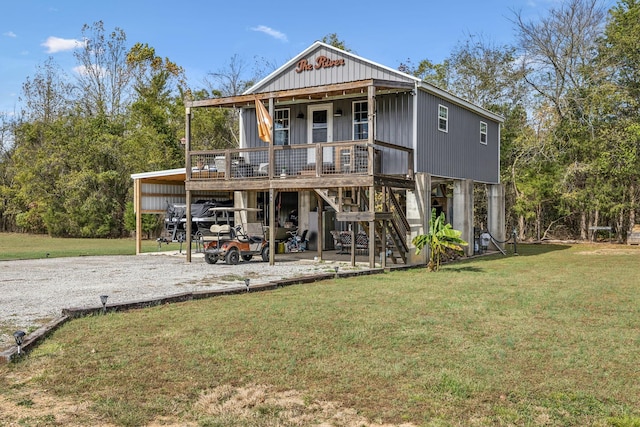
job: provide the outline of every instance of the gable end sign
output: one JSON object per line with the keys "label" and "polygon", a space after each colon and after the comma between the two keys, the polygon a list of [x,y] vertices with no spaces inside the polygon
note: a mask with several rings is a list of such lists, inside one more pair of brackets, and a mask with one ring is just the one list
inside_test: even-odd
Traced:
{"label": "gable end sign", "polygon": [[345,66],[345,59],[338,59],[332,60],[325,56],[318,56],[315,60],[315,64],[311,61],[304,59],[300,60],[297,64],[297,68],[295,70],[298,74],[306,71],[312,71],[327,68],[331,68],[336,67]]}

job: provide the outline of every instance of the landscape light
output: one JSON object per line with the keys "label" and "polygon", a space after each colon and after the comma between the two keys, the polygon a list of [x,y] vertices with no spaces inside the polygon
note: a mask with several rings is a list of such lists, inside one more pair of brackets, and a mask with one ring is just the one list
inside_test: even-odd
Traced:
{"label": "landscape light", "polygon": [[108,296],[109,295],[100,295],[100,299],[103,306],[103,313],[106,313],[106,307]]}
{"label": "landscape light", "polygon": [[249,278],[245,278],[244,281],[246,288],[247,292],[249,292],[250,280]]}
{"label": "landscape light", "polygon": [[17,347],[18,345],[18,354],[22,353],[21,352],[21,347],[24,341],[24,338],[26,334],[24,331],[17,331],[13,334]]}
{"label": "landscape light", "polygon": [[340,266],[335,266],[334,268],[336,276],[338,275],[339,267]]}

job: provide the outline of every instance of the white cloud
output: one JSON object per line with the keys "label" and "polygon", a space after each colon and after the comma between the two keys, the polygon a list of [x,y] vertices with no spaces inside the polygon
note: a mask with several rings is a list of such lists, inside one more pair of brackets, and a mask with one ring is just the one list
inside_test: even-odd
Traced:
{"label": "white cloud", "polygon": [[18,36],[12,31],[8,31],[8,32],[3,33],[3,35],[8,37],[15,38]]}
{"label": "white cloud", "polygon": [[53,53],[81,48],[85,46],[86,42],[75,39],[64,39],[52,36],[49,36],[45,42],[41,44],[43,46],[47,48],[47,53]]}
{"label": "white cloud", "polygon": [[261,32],[270,36],[276,39],[281,40],[285,42],[287,42],[287,36],[283,33],[279,31],[273,29],[269,27],[263,25],[259,25],[259,26],[251,28],[252,32],[253,31]]}
{"label": "white cloud", "polygon": [[73,71],[80,75],[85,76],[91,74],[96,74],[100,76],[104,77],[107,73],[106,69],[96,67],[96,72],[94,73],[90,73],[91,69],[86,67],[83,65],[79,66],[73,67]]}

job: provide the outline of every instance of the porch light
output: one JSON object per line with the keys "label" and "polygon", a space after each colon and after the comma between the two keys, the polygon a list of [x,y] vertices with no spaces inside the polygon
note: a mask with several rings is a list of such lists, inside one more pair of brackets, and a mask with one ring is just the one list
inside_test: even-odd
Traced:
{"label": "porch light", "polygon": [[106,305],[108,297],[108,295],[101,295],[100,298],[101,302],[103,306],[103,313],[106,313]]}
{"label": "porch light", "polygon": [[297,115],[297,118],[300,119],[304,119],[304,117],[305,117],[303,112],[299,112]]}
{"label": "porch light", "polygon": [[18,345],[18,354],[22,353],[21,352],[21,347],[24,341],[24,338],[26,334],[24,331],[17,331],[13,334],[17,347]]}
{"label": "porch light", "polygon": [[180,139],[180,142],[182,146],[185,146],[186,144],[186,138],[184,137]]}
{"label": "porch light", "polygon": [[250,283],[250,279],[249,278],[245,278],[244,281],[246,287],[246,291],[249,292]]}
{"label": "porch light", "polygon": [[341,117],[343,113],[341,109],[337,109],[334,114],[335,117]]}

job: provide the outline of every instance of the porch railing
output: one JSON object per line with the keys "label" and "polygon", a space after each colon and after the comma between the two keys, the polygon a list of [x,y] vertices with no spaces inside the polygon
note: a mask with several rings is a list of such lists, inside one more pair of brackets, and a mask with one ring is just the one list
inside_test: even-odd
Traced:
{"label": "porch railing", "polygon": [[[386,174],[400,176],[413,179],[413,150],[387,143],[377,142],[372,145],[364,141],[343,141],[339,142],[294,145],[273,147],[273,159],[269,158],[270,154],[268,146],[255,148],[197,151],[189,151],[191,168],[188,172],[189,180],[274,179],[302,179],[308,177],[318,177],[340,175],[363,175]],[[389,160],[389,164],[385,164],[385,160]]]}

